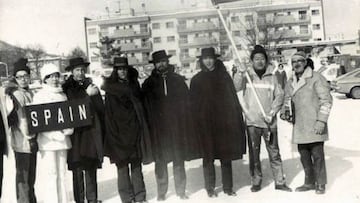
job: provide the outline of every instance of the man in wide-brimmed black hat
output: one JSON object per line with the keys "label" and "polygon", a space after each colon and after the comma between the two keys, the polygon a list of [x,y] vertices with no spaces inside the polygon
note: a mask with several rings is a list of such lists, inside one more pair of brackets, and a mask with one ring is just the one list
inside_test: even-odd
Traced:
{"label": "man in wide-brimmed black hat", "polygon": [[[104,105],[98,88],[92,82],[91,78],[86,78],[85,74],[90,63],[86,62],[83,58],[78,57],[69,59],[69,65],[64,69],[71,72],[71,76],[67,79],[63,85],[63,89],[69,100],[82,99],[89,99],[93,117],[92,125],[88,126],[75,128],[73,135],[71,135],[72,148],[68,151],[68,167],[73,173],[73,178],[74,198],[77,203],[83,203],[86,196],[87,201],[93,203],[98,202],[97,197],[97,178],[96,174],[97,168],[101,167],[103,159],[103,148],[104,122]],[[86,182],[86,186],[84,190],[84,180]]]}
{"label": "man in wide-brimmed black hat", "polygon": [[150,76],[143,82],[142,89],[144,94],[145,106],[149,118],[148,120],[150,128],[150,135],[152,143],[153,154],[155,162],[155,171],[158,188],[158,200],[161,201],[165,200],[168,187],[168,173],[167,164],[173,161],[174,178],[176,193],[181,199],[189,199],[185,192],[186,184],[186,177],[184,165],[184,160],[190,160],[196,157],[196,153],[190,150],[199,149],[194,146],[193,136],[191,136],[190,120],[188,104],[188,89],[183,77],[174,72],[174,67],[168,63],[171,56],[166,54],[165,50],[161,50],[153,53],[151,62],[154,64],[155,68]]}
{"label": "man in wide-brimmed black hat", "polygon": [[222,61],[219,59],[220,55],[216,53],[214,47],[210,47],[201,49],[201,54],[198,61],[201,71],[192,78],[190,88],[190,98],[192,106],[191,110],[193,114],[195,133],[200,136],[201,140],[203,155],[203,165],[205,188],[209,197],[212,198],[217,197],[217,193],[215,190],[216,176],[214,162],[215,159],[219,159],[221,163],[221,169],[223,188],[224,193],[230,196],[234,196],[237,194],[233,190],[232,165],[232,160],[240,159],[245,153],[246,148],[244,123],[242,117],[242,112],[231,77],[227,71]]}

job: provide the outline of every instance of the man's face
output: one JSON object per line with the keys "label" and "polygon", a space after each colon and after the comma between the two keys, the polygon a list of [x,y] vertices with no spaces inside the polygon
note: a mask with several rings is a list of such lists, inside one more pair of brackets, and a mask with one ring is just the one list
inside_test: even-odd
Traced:
{"label": "man's face", "polygon": [[77,66],[79,67],[75,67],[72,71],[72,73],[74,80],[79,81],[81,81],[85,79],[85,77],[86,67],[82,66]]}
{"label": "man's face", "polygon": [[25,71],[18,71],[15,76],[15,79],[18,85],[22,88],[27,88],[29,86],[30,80],[30,75]]}
{"label": "man's face", "polygon": [[296,74],[302,74],[304,72],[306,64],[306,60],[302,56],[294,55],[291,59],[292,67]]}
{"label": "man's face", "polygon": [[253,66],[255,70],[264,70],[266,66],[266,60],[265,56],[261,53],[258,53],[254,55],[253,60]]}
{"label": "man's face", "polygon": [[210,71],[214,70],[215,68],[215,58],[214,58],[210,56],[206,56],[201,59],[206,68]]}
{"label": "man's face", "polygon": [[127,77],[127,72],[128,74],[127,68],[123,67],[118,67],[117,69],[117,73],[119,78],[125,80]]}
{"label": "man's face", "polygon": [[169,62],[167,58],[164,58],[157,62],[155,62],[155,68],[159,70],[160,72],[165,71],[168,67]]}
{"label": "man's face", "polygon": [[278,67],[279,70],[283,70],[284,68],[282,64],[281,63]]}

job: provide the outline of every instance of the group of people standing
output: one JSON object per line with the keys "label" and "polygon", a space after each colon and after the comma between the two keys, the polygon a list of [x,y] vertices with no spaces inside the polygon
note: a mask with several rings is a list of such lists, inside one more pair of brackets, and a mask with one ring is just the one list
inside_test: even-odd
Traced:
{"label": "group of people standing", "polygon": [[[142,169],[142,164],[155,163],[155,173],[157,185],[157,201],[165,201],[168,188],[168,163],[172,162],[176,195],[181,199],[187,199],[185,161],[202,158],[205,188],[209,197],[217,197],[214,160],[220,160],[223,190],[228,196],[236,196],[233,186],[232,160],[242,159],[248,143],[252,192],[261,190],[262,176],[260,154],[261,136],[264,139],[274,177],[276,190],[293,191],[286,185],[278,143],[276,119],[278,112],[286,121],[289,108],[287,104],[292,102],[294,121],[293,143],[297,143],[305,173],[305,184],[295,190],[304,191],[315,189],[318,194],[325,194],[326,174],[323,147],[327,137],[327,119],[330,112],[332,102],[328,84],[321,76],[307,67],[304,54],[298,51],[292,58],[294,76],[285,84],[285,91],[278,81],[273,69],[268,65],[269,59],[264,48],[257,44],[251,54],[252,66],[247,69],[239,69],[233,80],[213,47],[202,49],[197,61],[201,71],[192,78],[189,89],[184,78],[175,72],[175,67],[169,64],[169,56],[163,49],[152,54],[153,71],[143,84],[139,84],[137,70],[129,65],[126,57],[115,57],[112,64],[113,71],[100,88],[105,92],[105,100],[100,96],[100,91],[85,74],[89,63],[80,58],[71,58],[66,69],[73,74],[61,85],[60,80],[60,68],[49,63],[41,68],[42,89],[34,94],[29,88],[30,70],[23,58],[14,65],[14,86],[7,89],[7,116],[11,129],[11,140],[16,162],[16,185],[17,201],[23,203],[36,203],[34,188],[37,150],[46,164],[48,190],[45,195],[45,202],[68,202],[64,178],[67,166],[73,175],[73,189],[75,202],[99,202],[97,195],[97,169],[102,167],[103,156],[107,156],[117,167],[118,189],[122,203],[146,202],[146,192]],[[24,106],[32,104],[40,104],[57,102],[77,99],[89,99],[92,113],[92,125],[40,133],[36,135],[29,135]],[[248,72],[257,96],[266,113],[264,118],[255,103],[255,95],[245,77],[245,71]]]}

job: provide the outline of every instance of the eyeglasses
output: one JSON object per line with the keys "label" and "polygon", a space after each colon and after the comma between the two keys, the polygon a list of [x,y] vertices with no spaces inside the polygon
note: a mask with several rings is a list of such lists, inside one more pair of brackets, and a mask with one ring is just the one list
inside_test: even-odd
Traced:
{"label": "eyeglasses", "polygon": [[15,76],[16,79],[21,80],[28,80],[30,77],[30,75],[21,75],[19,76]]}
{"label": "eyeglasses", "polygon": [[298,60],[292,60],[292,63],[300,63],[298,62],[303,63],[305,62],[305,59],[300,59]]}

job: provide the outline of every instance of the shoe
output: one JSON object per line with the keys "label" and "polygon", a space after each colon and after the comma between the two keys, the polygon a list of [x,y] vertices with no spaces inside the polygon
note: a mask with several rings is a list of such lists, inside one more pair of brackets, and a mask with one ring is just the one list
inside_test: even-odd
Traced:
{"label": "shoe", "polygon": [[311,190],[314,190],[315,189],[315,185],[313,184],[305,184],[301,186],[296,188],[295,191],[298,192],[303,192]]}
{"label": "shoe", "polygon": [[236,192],[235,192],[232,190],[227,190],[223,192],[229,196],[237,196]]}
{"label": "shoe", "polygon": [[315,192],[317,194],[325,194],[326,188],[325,189],[325,184],[318,184],[320,185],[316,185]]}
{"label": "shoe", "polygon": [[207,190],[208,197],[213,198],[217,197],[218,196],[216,191],[214,190]]}
{"label": "shoe", "polygon": [[251,192],[257,192],[261,190],[261,185],[252,185],[251,189],[250,187]]}
{"label": "shoe", "polygon": [[282,185],[275,185],[275,190],[280,190],[288,192],[292,192],[292,189],[290,188],[285,184],[280,184]]}
{"label": "shoe", "polygon": [[179,195],[179,198],[182,200],[186,200],[190,198],[185,194],[181,195]]}
{"label": "shoe", "polygon": [[157,201],[165,201],[166,197],[165,199],[165,195],[161,195],[157,197]]}

